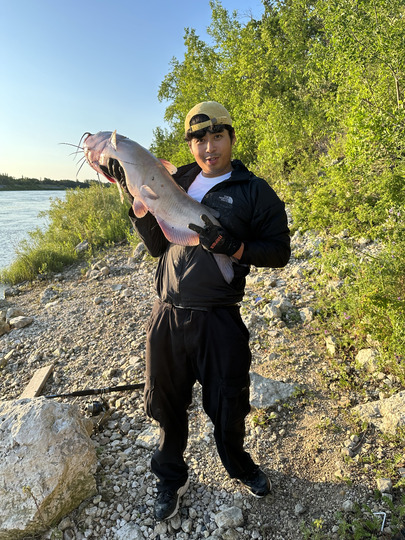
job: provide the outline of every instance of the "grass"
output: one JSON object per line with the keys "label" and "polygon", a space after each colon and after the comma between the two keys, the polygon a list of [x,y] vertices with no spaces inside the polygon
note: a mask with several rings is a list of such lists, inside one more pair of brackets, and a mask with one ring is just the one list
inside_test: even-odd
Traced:
{"label": "grass", "polygon": [[[65,200],[57,199],[52,200],[50,209],[39,214],[48,218],[49,224],[48,228],[44,231],[37,229],[29,233],[29,238],[21,242],[16,251],[17,256],[10,266],[0,272],[0,281],[13,285],[25,281],[32,281],[39,275],[44,275],[54,272],[59,272],[65,267],[84,257],[89,259],[101,248],[126,239],[131,239],[130,229],[131,225],[128,215],[128,203],[121,204],[118,191],[114,187],[101,184],[96,184],[87,189],[78,188],[67,191]],[[75,247],[85,239],[88,243],[88,248],[84,253],[78,254]]]}

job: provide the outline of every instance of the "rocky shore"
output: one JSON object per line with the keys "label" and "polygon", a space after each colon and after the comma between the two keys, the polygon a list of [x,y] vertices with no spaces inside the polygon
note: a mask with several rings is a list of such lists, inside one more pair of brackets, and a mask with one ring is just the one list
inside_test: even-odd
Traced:
{"label": "rocky shore", "polygon": [[[157,439],[157,427],[144,415],[141,390],[106,394],[105,413],[100,415],[92,436],[98,455],[97,493],[40,538],[131,540],[155,538],[194,540],[205,538],[291,540],[303,538],[341,538],[339,522],[354,523],[355,513],[364,519],[385,517],[380,538],[394,538],[390,499],[396,504],[404,489],[391,489],[395,479],[385,478],[386,484],[382,484],[377,463],[393,459],[399,452],[394,440],[387,439],[370,424],[362,430],[349,413],[352,407],[379,397],[388,383],[377,377],[364,395],[339,390],[331,363],[335,351],[319,328],[310,277],[312,270],[308,258],[317,248],[318,240],[310,235],[294,235],[294,257],[284,270],[252,269],[241,310],[250,332],[253,355],[252,371],[264,377],[296,385],[294,395],[266,410],[253,408],[247,420],[246,447],[269,475],[273,484],[272,494],[261,500],[252,498],[237,482],[228,478],[216,453],[211,424],[203,412],[198,384],[190,411],[190,437],[186,455],[190,470],[190,488],[183,498],[179,514],[167,522],[156,523],[153,517],[155,481],[149,470],[149,460]],[[79,264],[52,278],[14,287],[0,304],[4,332],[0,339],[0,383],[2,400],[17,399],[37,368],[51,364],[55,369],[41,394],[51,395],[89,388],[103,388],[143,381],[145,324],[154,299],[153,279],[155,263],[139,249],[130,258],[127,244],[108,249],[91,267]],[[63,399],[79,405],[87,417],[95,398]],[[400,474],[404,464],[397,460],[394,476]],[[375,497],[375,489],[385,492],[387,498]],[[358,505],[367,505],[368,509],[356,510]],[[391,390],[398,382],[390,380]],[[9,309],[13,317],[5,318]]]}

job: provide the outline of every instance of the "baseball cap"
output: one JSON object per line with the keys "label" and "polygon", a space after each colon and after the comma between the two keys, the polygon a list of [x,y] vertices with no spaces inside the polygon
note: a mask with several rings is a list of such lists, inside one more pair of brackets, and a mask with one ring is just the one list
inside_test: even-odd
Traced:
{"label": "baseball cap", "polygon": [[[211,127],[219,124],[232,125],[232,120],[227,110],[220,104],[214,101],[205,101],[194,106],[187,115],[185,121],[185,133],[194,132],[207,127]],[[206,115],[210,119],[190,126],[191,119],[197,115]]]}

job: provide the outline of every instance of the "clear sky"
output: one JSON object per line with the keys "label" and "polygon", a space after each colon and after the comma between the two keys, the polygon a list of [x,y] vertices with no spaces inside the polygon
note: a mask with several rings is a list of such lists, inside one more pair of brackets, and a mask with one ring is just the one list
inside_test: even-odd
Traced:
{"label": "clear sky", "polygon": [[[77,162],[70,154],[72,149],[58,143],[65,142],[77,144],[83,132],[111,131],[115,129],[146,147],[152,142],[153,130],[158,126],[165,127],[163,118],[166,105],[157,100],[159,86],[170,69],[170,61],[174,57],[182,61],[185,50],[183,40],[185,28],[193,28],[202,39],[209,40],[206,30],[212,20],[209,0],[107,0],[0,0],[1,25],[0,38],[0,172],[18,178],[22,176],[39,178],[64,179],[75,179],[78,168]],[[242,21],[262,17],[263,7],[260,0],[221,0],[222,6],[231,12],[236,9]],[[94,177],[93,171],[86,165],[78,176],[79,181]]]}

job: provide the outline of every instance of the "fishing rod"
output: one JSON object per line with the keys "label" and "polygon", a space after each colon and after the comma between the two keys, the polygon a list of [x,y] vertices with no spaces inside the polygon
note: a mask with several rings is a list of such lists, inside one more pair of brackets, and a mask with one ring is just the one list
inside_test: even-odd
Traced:
{"label": "fishing rod", "polygon": [[143,389],[146,383],[142,382],[140,383],[132,384],[96,389],[90,389],[74,391],[69,393],[61,394],[45,395],[47,396],[43,396],[48,399],[73,397],[86,396],[101,395],[113,392],[120,392],[133,390],[138,389]]}

